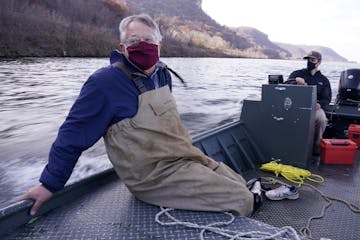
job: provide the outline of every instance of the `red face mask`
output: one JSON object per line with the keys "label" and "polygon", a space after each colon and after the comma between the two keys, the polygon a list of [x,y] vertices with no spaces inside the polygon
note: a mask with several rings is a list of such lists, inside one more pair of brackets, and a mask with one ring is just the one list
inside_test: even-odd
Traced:
{"label": "red face mask", "polygon": [[129,60],[139,68],[142,70],[146,70],[153,66],[158,62],[159,58],[158,49],[158,45],[145,42],[146,41],[141,41],[140,43],[129,46],[127,49],[129,57]]}

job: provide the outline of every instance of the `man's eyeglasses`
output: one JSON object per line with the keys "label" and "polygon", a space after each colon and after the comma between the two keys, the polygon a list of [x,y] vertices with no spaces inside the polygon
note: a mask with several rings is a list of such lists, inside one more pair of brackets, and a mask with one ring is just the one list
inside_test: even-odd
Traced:
{"label": "man's eyeglasses", "polygon": [[134,36],[130,36],[125,42],[127,46],[129,46],[137,44],[141,42],[142,41],[144,41],[148,43],[157,43],[157,41],[156,37],[152,35],[147,36],[143,36],[141,37],[136,35],[132,35]]}

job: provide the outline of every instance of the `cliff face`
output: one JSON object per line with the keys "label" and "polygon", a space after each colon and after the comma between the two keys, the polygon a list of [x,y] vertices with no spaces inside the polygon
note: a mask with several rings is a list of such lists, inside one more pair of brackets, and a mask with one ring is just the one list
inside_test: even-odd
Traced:
{"label": "cliff face", "polygon": [[229,28],[219,24],[207,15],[201,8],[201,0],[184,0],[180,1],[174,0],[169,0],[165,1],[159,0],[128,0],[127,3],[133,12],[138,13],[145,12],[155,17],[160,24],[161,30],[164,36],[165,49],[164,54],[170,56],[214,56],[244,57],[259,58],[286,59],[297,59],[301,58],[311,50],[318,50],[323,54],[324,59],[336,61],[345,61],[347,60],[328,47],[317,46],[293,45],[288,44],[271,42],[266,34],[254,28],[248,27]]}
{"label": "cliff face", "polygon": [[163,37],[162,56],[191,57],[238,57],[284,59],[299,59],[311,49],[319,49],[323,54],[325,59],[340,61],[347,60],[328,48],[316,46],[296,46],[271,42],[266,34],[261,32],[256,29],[247,27],[230,28],[220,25],[206,14],[201,8],[201,0],[105,0],[16,0],[3,1],[0,11],[0,21],[3,25],[0,29],[0,57],[39,56],[107,56],[110,51],[118,46],[118,24],[123,17],[135,13],[147,13],[155,18],[159,24]]}

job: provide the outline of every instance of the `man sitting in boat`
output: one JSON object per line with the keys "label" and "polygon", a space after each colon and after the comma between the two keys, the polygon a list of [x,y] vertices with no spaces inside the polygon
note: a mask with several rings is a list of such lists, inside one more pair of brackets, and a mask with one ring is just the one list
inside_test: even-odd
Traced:
{"label": "man sitting in boat", "polygon": [[120,51],[113,51],[110,56],[111,65],[100,69],[90,76],[83,86],[66,119],[60,128],[56,139],[51,148],[48,163],[40,176],[40,184],[30,189],[21,199],[34,199],[35,201],[30,213],[34,215],[42,204],[51,198],[53,193],[63,188],[82,152],[90,147],[103,136],[108,156],[120,178],[135,197],[145,202],[161,206],[180,209],[210,211],[228,211],[243,215],[250,215],[261,203],[259,184],[251,192],[247,187],[244,179],[226,165],[209,158],[192,145],[192,141],[177,112],[176,104],[171,92],[172,82],[167,66],[158,60],[162,39],[158,26],[147,14],[128,16],[122,20],[119,27],[120,33]]}
{"label": "man sitting in boat", "polygon": [[322,61],[322,57],[320,53],[316,51],[311,51],[308,55],[303,58],[307,60],[307,68],[306,68],[292,72],[289,77],[287,82],[295,83],[301,85],[313,85],[317,87],[317,101],[316,106],[315,129],[313,147],[313,155],[318,157],[320,153],[320,141],[322,137],[326,127],[327,123],[327,119],[324,110],[330,103],[332,96],[330,83],[327,77],[326,77],[320,72],[319,67]]}

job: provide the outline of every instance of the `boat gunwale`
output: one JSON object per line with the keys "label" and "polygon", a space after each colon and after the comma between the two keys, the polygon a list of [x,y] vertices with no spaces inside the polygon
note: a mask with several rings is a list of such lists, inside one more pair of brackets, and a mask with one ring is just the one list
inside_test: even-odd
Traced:
{"label": "boat gunwale", "polygon": [[[61,190],[55,193],[51,199],[43,204],[36,215],[32,216],[29,213],[35,201],[33,200],[25,200],[14,203],[1,209],[0,210],[0,236],[11,233],[12,231],[21,226],[32,221],[42,215],[54,209],[65,205],[69,200],[73,201],[88,191],[96,189],[109,182],[118,178],[112,166],[111,168],[84,178],[66,186]],[[239,125],[240,121],[234,121],[203,132],[193,136],[193,145],[213,135]]]}

